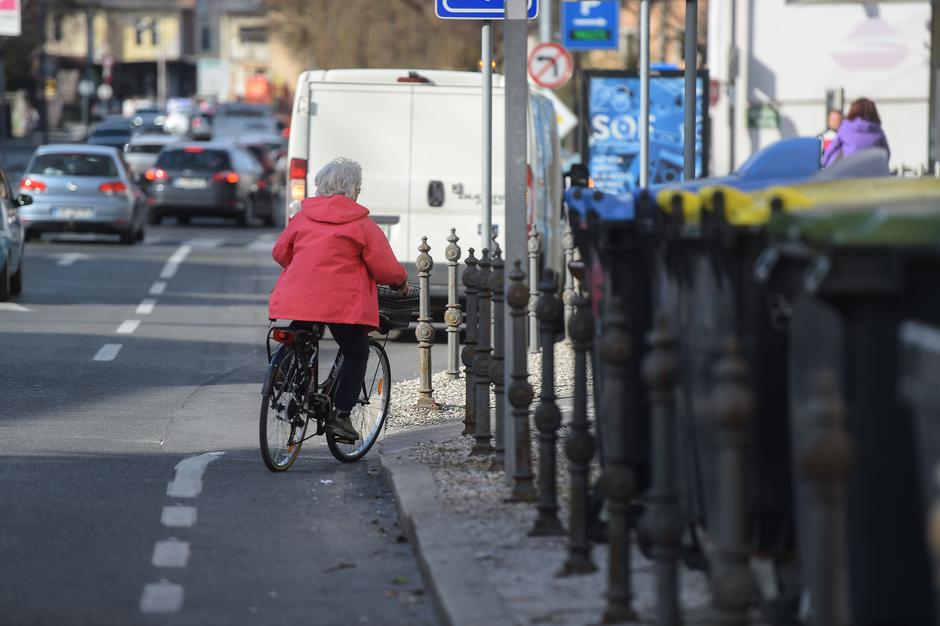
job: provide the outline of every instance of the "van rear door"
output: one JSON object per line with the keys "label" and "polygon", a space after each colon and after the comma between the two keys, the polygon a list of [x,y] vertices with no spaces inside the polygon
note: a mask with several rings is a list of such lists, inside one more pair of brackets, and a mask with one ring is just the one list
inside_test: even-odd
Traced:
{"label": "van rear door", "polygon": [[409,155],[412,149],[411,87],[407,85],[385,84],[359,84],[315,82],[311,84],[308,171],[308,193],[312,195],[315,189],[314,178],[317,171],[334,158],[346,157],[359,162],[363,169],[363,183],[359,202],[370,210],[371,216],[387,233],[396,257],[403,260],[417,254],[408,249],[409,209]]}

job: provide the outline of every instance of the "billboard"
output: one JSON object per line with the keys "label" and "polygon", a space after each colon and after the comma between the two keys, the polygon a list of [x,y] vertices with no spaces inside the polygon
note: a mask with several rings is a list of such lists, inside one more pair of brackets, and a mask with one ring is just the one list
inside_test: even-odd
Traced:
{"label": "billboard", "polygon": [[0,0],[0,36],[19,36],[21,33],[21,0]]}
{"label": "billboard", "polygon": [[[582,162],[586,164],[596,187],[606,193],[621,194],[637,188],[640,177],[639,141],[640,81],[637,71],[597,71],[585,73],[583,107],[587,128],[583,134]],[[649,180],[651,185],[676,183],[683,180],[684,142],[684,73],[677,70],[651,71],[650,86]],[[708,73],[701,70],[697,76],[696,101],[696,178],[707,176],[708,118]]]}

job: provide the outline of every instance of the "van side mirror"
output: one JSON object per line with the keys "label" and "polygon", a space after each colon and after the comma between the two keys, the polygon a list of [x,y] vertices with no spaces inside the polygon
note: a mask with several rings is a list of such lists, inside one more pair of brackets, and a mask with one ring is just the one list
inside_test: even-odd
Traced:
{"label": "van side mirror", "polygon": [[33,199],[30,195],[22,194],[23,193],[16,195],[15,202],[16,206],[25,206],[33,204]]}
{"label": "van side mirror", "polygon": [[432,207],[439,207],[443,206],[445,198],[445,193],[444,186],[442,181],[430,181],[427,194],[428,204]]}

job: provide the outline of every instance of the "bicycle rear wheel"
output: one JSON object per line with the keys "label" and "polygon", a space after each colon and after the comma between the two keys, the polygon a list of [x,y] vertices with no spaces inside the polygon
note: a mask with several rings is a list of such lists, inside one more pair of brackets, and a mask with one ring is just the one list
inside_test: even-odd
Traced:
{"label": "bicycle rear wheel", "polygon": [[337,442],[332,435],[327,435],[328,446],[334,457],[343,462],[354,462],[365,456],[380,436],[389,411],[391,375],[388,357],[381,344],[374,340],[370,340],[370,348],[368,362],[359,399],[350,413],[351,422],[360,435],[360,439],[351,444]]}
{"label": "bicycle rear wheel", "polygon": [[282,345],[272,358],[263,390],[259,429],[261,455],[265,465],[272,472],[286,471],[298,457],[307,428],[307,419],[302,409],[304,400],[303,393],[304,372],[294,349]]}

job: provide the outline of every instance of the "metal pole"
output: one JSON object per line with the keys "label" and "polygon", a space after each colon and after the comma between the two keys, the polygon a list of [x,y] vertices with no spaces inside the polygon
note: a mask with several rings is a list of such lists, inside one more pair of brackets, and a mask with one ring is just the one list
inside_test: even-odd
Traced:
{"label": "metal pole", "polygon": [[478,341],[475,352],[474,365],[475,391],[475,417],[474,444],[471,450],[471,455],[486,455],[495,451],[491,443],[491,428],[490,381],[489,374],[491,359],[491,295],[489,283],[491,264],[489,250],[483,249],[476,281],[479,287],[478,304]]}
{"label": "metal pole", "polygon": [[639,120],[640,154],[640,163],[639,184],[640,188],[648,188],[649,159],[649,90],[650,68],[650,0],[640,0],[640,116]]}
{"label": "metal pole", "polygon": [[461,356],[465,368],[466,388],[465,414],[463,435],[472,435],[475,430],[475,379],[473,370],[477,344],[478,328],[477,276],[478,272],[477,265],[478,261],[474,255],[474,249],[471,247],[465,260],[466,266],[462,276],[465,292],[467,310],[465,320],[465,337],[464,346]]}
{"label": "metal pole", "polygon": [[930,168],[934,169],[936,163],[940,162],[940,0],[931,0],[931,39],[930,62],[929,120],[928,147]]}
{"label": "metal pole", "polygon": [[492,468],[495,472],[504,469],[505,459],[506,414],[504,348],[506,341],[504,310],[505,295],[504,264],[501,251],[497,243],[491,266],[489,285],[491,295],[493,315],[493,343],[492,358],[489,375],[493,387],[495,403],[494,421],[495,439],[495,456]]}
{"label": "metal pole", "polygon": [[511,383],[508,389],[508,399],[512,407],[512,418],[515,425],[515,465],[513,475],[513,488],[510,500],[514,502],[530,502],[536,500],[537,494],[533,483],[531,442],[529,424],[529,410],[533,397],[533,388],[528,382],[526,351],[526,331],[525,316],[529,295],[524,282],[526,277],[520,259],[516,259],[510,276],[510,286],[506,293],[506,299],[510,307],[512,321],[511,332],[512,353],[514,357],[514,367],[511,373]]}
{"label": "metal pole", "polygon": [[461,250],[458,244],[459,238],[456,234],[455,228],[451,228],[451,235],[447,238],[448,244],[445,250],[445,256],[448,262],[448,302],[444,317],[447,327],[448,353],[447,368],[446,373],[455,378],[459,378],[459,329],[461,318],[461,312],[458,300],[458,266]]}
{"label": "metal pole", "polygon": [[419,317],[415,335],[419,343],[419,385],[417,407],[435,409],[439,408],[433,397],[433,392],[431,378],[431,353],[435,332],[429,314],[429,284],[433,261],[429,253],[430,247],[427,243],[427,237],[423,236],[418,249],[420,253],[416,260],[416,268],[419,274],[420,297],[419,302]]}
{"label": "metal pole", "polygon": [[571,341],[570,332],[568,328],[569,321],[574,309],[573,302],[575,295],[575,281],[573,273],[571,272],[570,265],[574,260],[575,247],[573,234],[570,225],[566,223],[564,228],[563,245],[565,262],[563,294],[565,334],[565,343],[570,345]]}
{"label": "metal pole", "polygon": [[493,28],[492,21],[487,20],[482,22],[482,79],[483,101],[483,138],[482,209],[482,248],[492,250],[492,125],[492,32]]}
{"label": "metal pole", "polygon": [[685,33],[685,94],[684,147],[684,180],[690,180],[695,178],[697,101],[696,97],[697,77],[697,36],[698,24],[697,15],[698,9],[697,0],[686,0]]}
{"label": "metal pole", "polygon": [[[94,58],[94,16],[91,9],[86,9],[86,59],[84,71],[84,79],[94,84],[94,72],[93,68]],[[82,112],[82,126],[87,134],[90,121],[90,112],[91,94],[81,94]]]}
{"label": "metal pole", "polygon": [[541,42],[549,42],[553,40],[553,5],[555,0],[544,0],[540,3],[539,10],[539,38]]}
{"label": "metal pole", "polygon": [[39,103],[40,111],[40,124],[42,135],[42,144],[49,144],[49,139],[48,104],[45,91],[46,79],[46,67],[47,63],[46,52],[46,32],[47,10],[46,0],[39,0],[39,22],[40,26],[39,31],[40,35],[39,58],[40,92]]}
{"label": "metal pole", "polygon": [[5,62],[2,56],[0,56],[0,168],[6,165],[6,146],[7,140],[6,109],[7,111],[5,84]]}
{"label": "metal pole", "polygon": [[532,224],[527,243],[529,260],[529,283],[530,295],[528,319],[529,319],[528,348],[529,353],[537,353],[539,349],[538,330],[538,320],[536,314],[536,308],[539,295],[538,289],[539,279],[539,256],[541,245],[541,237],[536,225]]}

